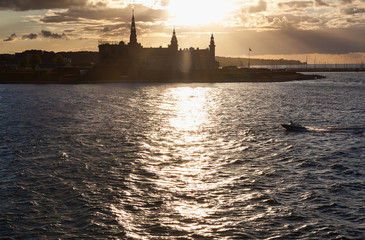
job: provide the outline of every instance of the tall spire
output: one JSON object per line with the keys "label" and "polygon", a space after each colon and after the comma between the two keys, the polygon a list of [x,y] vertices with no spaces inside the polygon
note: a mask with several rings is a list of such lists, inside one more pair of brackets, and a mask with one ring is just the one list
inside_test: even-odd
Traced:
{"label": "tall spire", "polygon": [[214,37],[212,33],[209,47],[210,48],[210,52],[212,60],[213,61],[215,61],[215,46],[216,48],[215,44]]}
{"label": "tall spire", "polygon": [[136,45],[137,43],[137,37],[135,23],[134,13],[134,9],[132,9],[132,21],[131,25],[130,40],[129,44],[132,45]]}
{"label": "tall spire", "polygon": [[173,35],[171,39],[171,43],[169,47],[173,50],[176,51],[178,50],[178,43],[176,35],[175,28],[173,30]]}
{"label": "tall spire", "polygon": [[214,46],[215,47],[214,37],[213,34],[211,35],[210,46]]}

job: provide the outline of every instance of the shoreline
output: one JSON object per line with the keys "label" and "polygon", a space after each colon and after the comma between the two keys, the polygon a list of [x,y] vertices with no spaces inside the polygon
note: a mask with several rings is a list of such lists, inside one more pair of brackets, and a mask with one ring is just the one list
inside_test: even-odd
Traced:
{"label": "shoreline", "polygon": [[7,72],[0,72],[0,84],[85,84],[124,83],[218,83],[241,82],[261,83],[264,82],[280,82],[297,81],[321,79],[326,77],[315,74],[305,74],[292,71],[273,71],[266,69],[247,69],[221,70],[202,72],[191,72],[187,73],[175,72],[147,71],[130,73],[127,75],[123,75],[116,69],[91,69],[86,75],[76,74],[64,74],[59,72],[41,72],[33,71],[23,72],[19,71]]}

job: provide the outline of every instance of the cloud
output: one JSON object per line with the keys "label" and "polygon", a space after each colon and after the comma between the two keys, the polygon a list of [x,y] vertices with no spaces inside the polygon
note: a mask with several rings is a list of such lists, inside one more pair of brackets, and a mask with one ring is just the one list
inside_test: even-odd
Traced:
{"label": "cloud", "polygon": [[161,0],[159,1],[155,1],[160,3],[159,4],[163,7],[165,7],[169,5],[170,1],[171,0]]}
{"label": "cloud", "polygon": [[22,36],[22,40],[25,40],[29,39],[30,40],[37,39],[38,35],[39,34],[29,33],[31,34],[24,35]]}
{"label": "cloud", "polygon": [[278,7],[283,8],[283,7],[298,8],[306,8],[312,6],[313,2],[311,1],[291,1],[289,2],[284,2],[278,3]]}
{"label": "cloud", "polygon": [[51,32],[46,30],[43,30],[42,29],[41,34],[44,38],[59,39],[67,39],[67,37],[64,32],[63,34],[53,33]]}
{"label": "cloud", "polygon": [[[67,39],[67,37],[65,33],[60,34],[51,32],[46,30],[42,30],[40,34],[32,33],[26,34],[22,36],[21,40],[32,40],[36,39],[40,36],[44,38],[55,39]],[[16,39],[17,39],[17,35],[14,33],[6,39],[2,40],[5,41],[12,41]]]}
{"label": "cloud", "polygon": [[[47,15],[40,19],[41,22],[46,23],[54,23],[81,22],[85,22],[85,20],[107,20],[115,22],[128,22],[131,20],[132,8],[131,6],[124,8],[119,8],[97,7],[93,6],[78,8],[72,8],[65,11],[61,11],[55,12],[50,15]],[[142,5],[135,5],[135,12],[136,20],[140,22],[152,22],[159,21],[167,19],[167,10],[155,9],[149,8]]]}
{"label": "cloud", "polygon": [[257,54],[263,53],[270,54],[298,54],[317,53],[340,54],[354,52],[363,52],[365,48],[365,43],[360,36],[365,36],[365,28],[349,28],[347,29],[331,29],[309,30],[305,30],[287,29],[275,31],[251,32],[251,34],[245,33],[249,39],[245,41],[246,40],[241,39],[240,43],[245,42],[252,42],[251,46],[256,49]]}
{"label": "cloud", "polygon": [[341,3],[344,4],[350,4],[354,1],[352,0],[341,0]]}
{"label": "cloud", "polygon": [[[119,39],[125,37],[129,36],[129,34],[130,24],[111,24],[105,25],[102,24],[98,25],[86,26],[79,30],[78,32],[82,32],[88,34],[93,34],[94,36],[103,37],[119,37]],[[140,32],[141,31],[137,32],[140,33]]]}
{"label": "cloud", "polygon": [[274,28],[284,29],[291,28],[292,28],[292,24],[289,21],[286,16],[284,16],[281,18],[276,17],[272,19],[271,24]]}
{"label": "cloud", "polygon": [[298,29],[302,28],[303,25],[308,24],[312,26],[316,24],[320,24],[321,22],[322,21],[318,18],[309,16],[303,16],[290,14],[287,14],[283,15],[274,15],[268,16],[266,17],[268,22],[269,23],[271,28],[278,29]]}
{"label": "cloud", "polygon": [[64,30],[64,32],[71,33],[75,31],[75,29],[68,29]]}
{"label": "cloud", "polygon": [[[254,55],[271,55],[304,54],[345,54],[353,52],[364,52],[365,44],[361,39],[361,35],[365,34],[365,28],[351,28],[353,29],[309,30],[304,30],[288,29],[268,31],[256,31],[250,30],[232,33],[228,35],[216,35],[216,43],[219,55],[232,56],[247,55],[247,47],[250,46],[253,51]],[[222,44],[229,47],[223,48]]]}
{"label": "cloud", "polygon": [[342,10],[341,12],[348,15],[352,15],[360,13],[365,13],[365,8],[361,8],[352,7],[343,9]]}
{"label": "cloud", "polygon": [[[315,0],[301,0],[297,1],[293,0],[283,0],[273,1],[263,0],[267,2],[267,11],[256,14],[248,14],[248,7],[242,7],[240,12],[232,14],[232,18],[230,18],[224,26],[232,26],[233,31],[235,31],[234,27],[262,31],[276,29],[290,29],[311,30],[320,29],[343,28],[351,28],[364,26],[365,22],[365,17],[364,12],[365,5],[358,0],[351,0],[353,4],[342,4],[340,0],[336,2],[331,0],[322,0],[324,4],[328,4],[328,6],[322,6],[320,7],[315,5]],[[231,30],[224,30],[227,32]]]}
{"label": "cloud", "polygon": [[16,39],[17,39],[17,35],[14,33],[6,39],[2,40],[6,42],[12,41]]}
{"label": "cloud", "polygon": [[266,11],[267,7],[267,5],[265,1],[263,0],[259,0],[258,5],[252,6],[249,8],[249,12],[251,13],[255,13],[259,12]]}
{"label": "cloud", "polygon": [[315,6],[330,6],[328,4],[321,0],[314,0]]}
{"label": "cloud", "polygon": [[41,9],[49,9],[64,8],[68,8],[74,6],[84,6],[87,4],[88,0],[0,0],[0,9],[9,9],[19,11],[23,11]]}
{"label": "cloud", "polygon": [[106,33],[112,32],[120,30],[127,30],[129,28],[129,24],[116,24],[112,25],[109,25],[105,26],[101,29],[100,30],[101,32]]}

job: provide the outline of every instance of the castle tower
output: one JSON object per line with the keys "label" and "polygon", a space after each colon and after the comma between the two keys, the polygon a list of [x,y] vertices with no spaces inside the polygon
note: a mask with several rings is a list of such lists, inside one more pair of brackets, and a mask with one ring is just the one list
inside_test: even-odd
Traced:
{"label": "castle tower", "polygon": [[175,29],[173,29],[173,35],[171,39],[171,44],[169,46],[170,49],[177,52],[178,50],[178,43],[176,35]]}
{"label": "castle tower", "polygon": [[215,59],[215,46],[214,37],[212,33],[209,47],[210,49],[211,58],[214,63]]}
{"label": "castle tower", "polygon": [[134,14],[134,10],[133,8],[132,17],[131,29],[130,36],[130,40],[129,45],[137,45],[137,37],[135,23]]}

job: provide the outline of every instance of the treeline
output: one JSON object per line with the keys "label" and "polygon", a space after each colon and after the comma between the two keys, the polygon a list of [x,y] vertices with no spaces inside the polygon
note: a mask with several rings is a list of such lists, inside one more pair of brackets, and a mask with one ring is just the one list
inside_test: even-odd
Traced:
{"label": "treeline", "polygon": [[[296,60],[274,59],[259,59],[251,58],[250,60],[250,64],[251,66],[270,65],[297,65],[306,64]],[[240,58],[222,57],[218,57],[217,55],[216,59],[219,63],[220,68],[221,67],[232,66],[240,67],[238,68],[243,68],[248,67],[249,58]]]}
{"label": "treeline", "polygon": [[98,62],[98,52],[80,51],[82,52],[59,52],[36,50],[28,50],[20,53],[10,54],[0,54],[0,61],[2,65],[6,64],[11,66],[12,64],[20,66],[39,64],[64,64],[69,62],[74,65],[90,65],[94,64]]}

